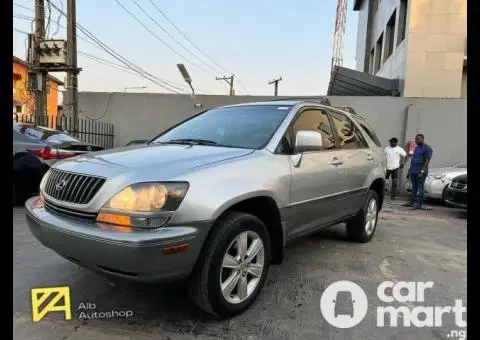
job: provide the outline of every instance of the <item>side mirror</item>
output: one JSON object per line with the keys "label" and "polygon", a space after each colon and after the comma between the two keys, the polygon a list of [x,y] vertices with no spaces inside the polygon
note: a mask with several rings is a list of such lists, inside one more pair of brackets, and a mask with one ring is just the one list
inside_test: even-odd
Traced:
{"label": "side mirror", "polygon": [[295,151],[298,153],[317,151],[321,151],[323,144],[322,134],[320,132],[314,131],[305,130],[301,130],[297,132],[295,140]]}

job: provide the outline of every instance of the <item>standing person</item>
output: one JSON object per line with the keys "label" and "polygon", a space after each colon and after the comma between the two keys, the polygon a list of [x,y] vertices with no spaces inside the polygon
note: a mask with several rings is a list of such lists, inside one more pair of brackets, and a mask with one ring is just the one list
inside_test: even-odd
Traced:
{"label": "standing person", "polygon": [[397,193],[399,169],[404,167],[405,160],[407,155],[403,148],[398,146],[398,139],[395,137],[389,139],[389,144],[384,150],[386,156],[387,164],[386,179],[388,180],[391,176],[391,183],[390,196],[393,201],[396,197]]}
{"label": "standing person", "polygon": [[416,209],[422,209],[422,206],[424,198],[424,186],[425,180],[428,174],[428,167],[433,154],[432,148],[424,142],[424,134],[417,134],[415,138],[416,147],[412,156],[410,168],[406,178],[410,179],[412,186],[410,201],[404,205],[406,206],[410,206]]}

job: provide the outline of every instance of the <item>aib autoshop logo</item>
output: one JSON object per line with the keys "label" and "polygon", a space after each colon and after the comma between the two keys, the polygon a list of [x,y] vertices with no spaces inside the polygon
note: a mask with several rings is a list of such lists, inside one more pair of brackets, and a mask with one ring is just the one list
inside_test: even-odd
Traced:
{"label": "aib autoshop logo", "polygon": [[[385,305],[376,307],[376,327],[442,327],[443,321],[450,314],[459,329],[453,330],[446,336],[450,338],[466,339],[466,322],[464,316],[466,309],[461,299],[455,299],[453,306],[428,306],[424,304],[426,291],[433,288],[434,282],[430,281],[426,282],[402,281],[395,282],[386,281],[379,284],[377,288],[377,298]],[[351,328],[359,324],[367,314],[368,306],[367,296],[362,288],[356,283],[349,281],[337,281],[328,286],[323,293],[320,300],[320,309],[325,320],[331,325],[338,328]],[[395,307],[391,305],[396,302],[404,305]]]}

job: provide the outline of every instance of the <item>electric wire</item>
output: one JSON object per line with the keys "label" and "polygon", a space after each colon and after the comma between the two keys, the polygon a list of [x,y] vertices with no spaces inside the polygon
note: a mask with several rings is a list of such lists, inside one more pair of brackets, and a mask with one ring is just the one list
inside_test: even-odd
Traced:
{"label": "electric wire", "polygon": [[187,61],[193,66],[200,70],[209,75],[211,75],[209,71],[206,70],[201,66],[196,63],[193,62],[177,51],[172,47],[153,31],[147,26],[133,13],[125,6],[118,0],[112,0],[116,3],[125,11],[139,24],[145,29],[153,36],[159,41],[167,48],[175,54],[181,58]]}
{"label": "electric wire", "polygon": [[218,71],[215,68],[208,64],[200,58],[177,39],[167,30],[153,17],[136,1],[138,0],[131,0],[150,20],[166,34],[174,41],[186,51],[193,57],[197,60],[215,73]]}
{"label": "electric wire", "polygon": [[[89,39],[94,42],[96,46],[119,61],[127,67],[144,78],[157,85],[169,91],[174,93],[181,94],[188,93],[187,91],[169,83],[169,82],[162,80],[155,76],[147,72],[131,62],[127,59],[104,43],[88,30],[77,22],[77,28]],[[63,16],[66,17],[66,13],[56,5],[54,3],[50,3],[52,7]],[[29,17],[23,16],[23,20]]]}
{"label": "electric wire", "polygon": [[[164,11],[163,11],[157,6],[153,0],[149,0],[149,1],[156,10],[174,27],[177,32],[181,35],[198,51],[207,59],[211,61],[214,64],[220,69],[227,73],[232,74],[234,74],[233,73],[217,62],[207,54],[196,44],[192,41],[192,39],[188,37],[186,33],[167,16]],[[248,92],[241,82],[237,79],[237,81],[240,87],[244,92],[248,94]]]}

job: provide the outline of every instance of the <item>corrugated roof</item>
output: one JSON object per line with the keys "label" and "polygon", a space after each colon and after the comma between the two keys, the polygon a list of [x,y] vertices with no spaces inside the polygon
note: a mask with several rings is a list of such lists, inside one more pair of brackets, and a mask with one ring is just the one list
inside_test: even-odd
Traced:
{"label": "corrugated roof", "polygon": [[328,96],[400,96],[399,83],[398,79],[389,79],[376,76],[342,67],[336,66],[332,72],[328,90]]}
{"label": "corrugated roof", "polygon": [[[28,68],[31,66],[25,61],[15,56],[13,56],[13,62],[23,65]],[[64,82],[55,77],[51,75],[48,75],[48,78],[57,83],[58,85],[63,86],[64,84]]]}

